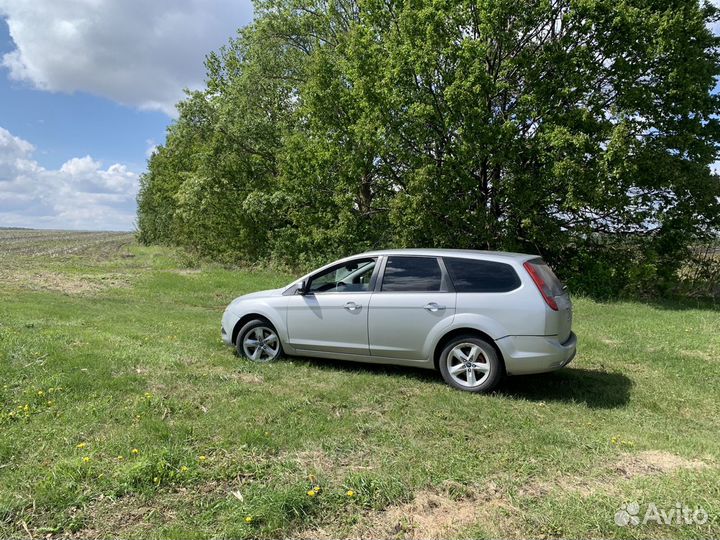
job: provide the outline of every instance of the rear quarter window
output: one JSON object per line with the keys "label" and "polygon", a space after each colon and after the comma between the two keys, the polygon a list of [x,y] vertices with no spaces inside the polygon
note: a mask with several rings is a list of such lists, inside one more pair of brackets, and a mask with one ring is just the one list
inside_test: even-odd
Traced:
{"label": "rear quarter window", "polygon": [[444,258],[445,265],[455,288],[456,292],[471,292],[488,293],[507,292],[517,289],[521,284],[520,279],[513,267],[507,264],[498,262],[473,259],[455,258]]}

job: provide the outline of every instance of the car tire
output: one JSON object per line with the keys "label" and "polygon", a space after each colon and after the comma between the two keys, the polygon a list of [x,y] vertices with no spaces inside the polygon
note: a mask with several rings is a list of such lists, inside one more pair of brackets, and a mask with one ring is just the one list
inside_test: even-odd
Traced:
{"label": "car tire", "polygon": [[265,320],[255,319],[244,325],[237,334],[236,343],[236,348],[239,355],[257,363],[267,363],[278,359],[282,357],[283,353],[282,345],[277,332],[271,323]]}
{"label": "car tire", "polygon": [[477,393],[486,393],[495,389],[502,379],[504,372],[503,365],[493,345],[484,340],[472,335],[462,335],[453,338],[445,345],[440,355],[438,367],[446,383],[452,387],[460,390]]}

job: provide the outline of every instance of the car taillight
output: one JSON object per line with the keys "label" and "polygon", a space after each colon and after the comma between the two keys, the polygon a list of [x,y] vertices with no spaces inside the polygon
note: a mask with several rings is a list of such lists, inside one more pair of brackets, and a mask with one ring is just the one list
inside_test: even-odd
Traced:
{"label": "car taillight", "polygon": [[554,298],[550,287],[540,275],[533,264],[529,261],[522,264],[525,268],[540,292],[546,303],[553,311],[558,311],[558,306]]}

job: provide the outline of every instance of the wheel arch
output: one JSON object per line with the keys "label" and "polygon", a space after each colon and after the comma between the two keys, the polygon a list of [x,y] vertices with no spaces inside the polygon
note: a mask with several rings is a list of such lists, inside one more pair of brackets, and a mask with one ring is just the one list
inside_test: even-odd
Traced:
{"label": "wheel arch", "polygon": [[238,320],[233,328],[232,335],[232,342],[234,345],[237,341],[237,337],[240,330],[248,323],[253,320],[260,320],[265,322],[269,324],[278,332],[276,325],[267,317],[259,313],[249,313],[244,315]]}
{"label": "wheel arch", "polygon": [[448,342],[454,338],[461,335],[473,335],[485,341],[492,346],[498,356],[502,366],[503,372],[506,372],[505,361],[502,352],[493,338],[485,332],[476,328],[470,327],[462,327],[458,328],[454,328],[443,335],[437,343],[433,352],[433,363],[435,370],[439,369],[439,362],[442,351]]}

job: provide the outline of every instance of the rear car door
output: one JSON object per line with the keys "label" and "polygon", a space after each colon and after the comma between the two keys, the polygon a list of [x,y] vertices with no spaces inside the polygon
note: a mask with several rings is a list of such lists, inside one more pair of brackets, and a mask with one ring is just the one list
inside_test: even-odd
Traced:
{"label": "rear car door", "polygon": [[426,359],[427,353],[424,348],[428,335],[434,327],[450,325],[455,312],[456,297],[440,259],[433,256],[392,256],[386,259],[381,275],[381,280],[370,299],[368,326],[370,352],[373,356],[421,361]]}

